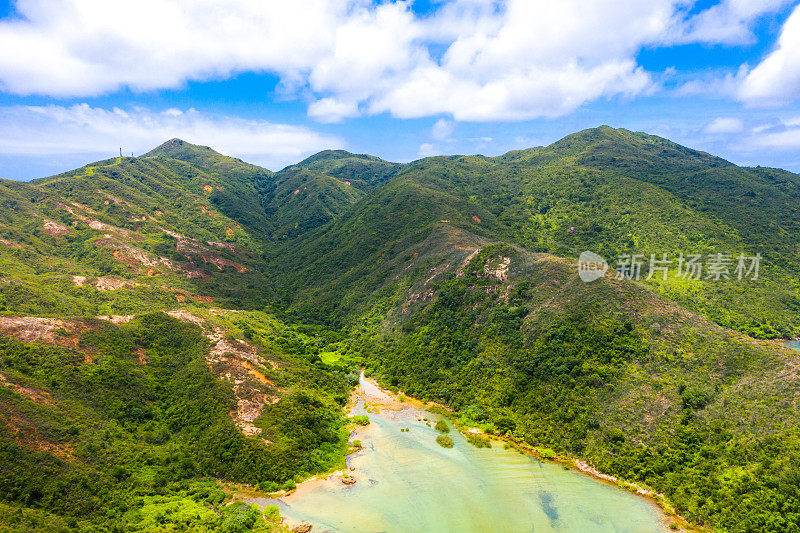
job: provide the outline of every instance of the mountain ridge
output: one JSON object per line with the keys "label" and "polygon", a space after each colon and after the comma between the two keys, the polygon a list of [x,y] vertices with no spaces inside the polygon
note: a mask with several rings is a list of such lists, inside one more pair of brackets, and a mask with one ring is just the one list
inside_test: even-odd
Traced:
{"label": "mountain ridge", "polygon": [[[744,168],[659,138],[603,127],[577,133],[550,145],[489,157],[471,155],[425,158],[405,165],[343,151],[324,151],[275,173],[174,138],[138,158],[113,158],[34,182],[0,182],[0,473],[0,525],[3,509],[45,510],[56,524],[143,529],[163,508],[162,496],[218,528],[229,509],[250,513],[223,490],[226,483],[244,483],[271,493],[312,475],[342,467],[349,429],[342,409],[362,366],[386,387],[450,406],[460,424],[589,462],[602,471],[655,489],[691,523],[729,531],[787,531],[800,521],[800,481],[791,468],[800,457],[800,416],[793,407],[800,398],[800,357],[776,340],[800,333],[800,281],[794,253],[800,249],[799,179],[789,172]],[[684,279],[674,267],[662,278],[617,279],[613,270],[591,284],[579,278],[577,256],[586,249],[612,260],[623,254],[763,254],[760,280]]]}

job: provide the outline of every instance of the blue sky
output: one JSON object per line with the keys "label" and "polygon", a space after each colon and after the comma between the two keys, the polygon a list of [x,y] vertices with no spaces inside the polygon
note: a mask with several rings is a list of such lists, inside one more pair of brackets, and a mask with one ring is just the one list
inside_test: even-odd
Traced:
{"label": "blue sky", "polygon": [[143,0],[127,7],[91,0],[0,2],[0,178],[27,179],[53,174],[123,151],[139,154],[175,135],[275,170],[324,148],[342,148],[403,162],[434,154],[479,153],[490,155],[551,142],[574,131],[603,124],[661,135],[741,164],[781,167],[800,172],[800,9],[794,0],[732,0],[693,2],[686,0],[561,0],[467,0],[369,3],[365,0],[297,0],[293,2],[224,2]]}

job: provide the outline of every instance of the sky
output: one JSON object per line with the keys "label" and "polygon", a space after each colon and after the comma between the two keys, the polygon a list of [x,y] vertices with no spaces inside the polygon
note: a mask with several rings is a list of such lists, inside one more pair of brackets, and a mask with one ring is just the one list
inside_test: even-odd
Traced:
{"label": "sky", "polygon": [[602,124],[659,135],[743,165],[780,167],[800,173],[800,7],[797,0],[423,0],[414,1],[320,0],[140,0],[131,2],[99,0],[0,0],[0,178],[29,179],[51,175],[120,153],[140,155],[174,136],[276,170],[324,149],[339,148],[402,162],[439,154],[501,154],[510,150],[548,144],[570,133]]}

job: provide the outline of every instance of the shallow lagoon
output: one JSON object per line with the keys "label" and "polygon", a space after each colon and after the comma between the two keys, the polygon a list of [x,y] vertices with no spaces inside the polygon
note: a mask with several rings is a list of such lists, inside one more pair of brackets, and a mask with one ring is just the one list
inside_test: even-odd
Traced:
{"label": "shallow lagoon", "polygon": [[[337,477],[300,488],[297,494],[280,500],[261,500],[260,504],[277,504],[282,514],[293,523],[306,521],[314,524],[314,531],[371,532],[589,532],[647,533],[668,531],[662,511],[650,501],[555,463],[542,462],[494,443],[492,450],[472,447],[454,428],[450,434],[454,441],[453,449],[444,449],[434,441],[438,433],[417,418],[428,417],[433,425],[438,416],[414,408],[398,411],[383,410],[379,413],[369,413],[371,424],[355,436],[362,442],[363,450],[347,458],[357,484],[346,486]],[[360,401],[355,414],[364,413]],[[400,432],[408,426],[410,432]]]}

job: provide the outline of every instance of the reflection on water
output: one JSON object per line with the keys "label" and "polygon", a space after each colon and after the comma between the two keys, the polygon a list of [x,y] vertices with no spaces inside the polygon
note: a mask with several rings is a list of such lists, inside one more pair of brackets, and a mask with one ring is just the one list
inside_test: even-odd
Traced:
{"label": "reflection on water", "polygon": [[[455,444],[452,449],[441,448],[435,441],[437,432],[418,419],[426,417],[434,421],[436,416],[423,411],[407,409],[368,414],[372,423],[356,437],[362,441],[363,450],[347,458],[357,484],[346,486],[338,479],[327,480],[293,498],[257,502],[277,504],[283,515],[294,521],[314,522],[314,531],[387,532],[609,532],[649,533],[666,531],[663,513],[650,502],[557,464],[542,462],[496,445],[491,449],[475,449],[456,431],[450,432]],[[365,412],[361,401],[354,412],[361,415]],[[408,426],[410,432],[400,432]]]}

